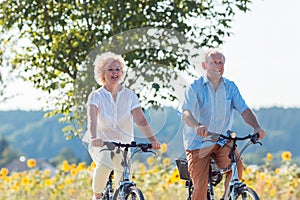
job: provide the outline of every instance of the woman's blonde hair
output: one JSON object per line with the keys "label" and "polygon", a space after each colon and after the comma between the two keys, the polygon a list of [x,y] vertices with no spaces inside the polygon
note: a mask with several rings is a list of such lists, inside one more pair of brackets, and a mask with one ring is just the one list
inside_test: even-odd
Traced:
{"label": "woman's blonde hair", "polygon": [[93,64],[94,64],[94,77],[96,81],[99,85],[104,85],[105,83],[104,73],[108,66],[110,66],[112,62],[116,61],[120,64],[121,72],[121,76],[120,78],[121,82],[122,82],[125,76],[124,67],[125,69],[125,61],[121,55],[118,55],[112,52],[106,52],[100,55],[97,55],[95,60]]}

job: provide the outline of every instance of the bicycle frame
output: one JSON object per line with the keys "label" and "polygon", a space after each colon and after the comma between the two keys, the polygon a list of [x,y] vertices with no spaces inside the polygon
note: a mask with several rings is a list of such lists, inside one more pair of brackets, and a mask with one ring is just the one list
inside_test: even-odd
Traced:
{"label": "bicycle frame", "polygon": [[211,200],[215,200],[214,195],[214,190],[212,182],[212,173],[211,175],[212,167],[210,163],[209,169],[209,173],[210,171],[209,175],[208,190],[208,195],[209,195]]}
{"label": "bicycle frame", "polygon": [[[241,150],[237,156],[241,156],[244,151],[249,145],[257,143],[261,145],[261,143],[257,141],[258,139],[258,134],[250,135],[244,137],[238,138],[234,132],[228,130],[228,136],[218,134],[214,133],[209,133],[211,137],[208,137],[214,139],[205,141],[212,141],[216,142],[220,138],[226,139],[232,142],[230,147],[229,157],[232,163],[226,168],[214,170],[212,161],[214,156],[211,156],[209,174],[207,195],[207,199],[211,200],[215,200],[214,193],[214,187],[221,181],[222,175],[232,170],[232,172],[229,184],[225,192],[224,200],[233,200],[245,190],[247,190],[247,187],[245,183],[239,181],[237,169],[237,161],[238,159],[236,155],[237,144],[236,144],[238,140],[242,140],[251,139]],[[188,189],[188,200],[190,200],[193,190],[192,186],[192,182],[187,171],[187,163],[186,159],[176,159],[176,163],[179,170],[180,176],[181,179],[186,180],[186,186]],[[252,191],[255,198],[259,199],[255,191]],[[217,178],[217,181],[213,178]],[[221,177],[217,177],[220,175]]]}
{"label": "bicycle frame", "polygon": [[[123,154],[122,167],[123,165],[123,175],[121,180],[119,184],[120,192],[121,199],[125,199],[126,191],[127,188],[131,186],[136,186],[136,184],[132,181],[130,181],[130,162],[127,157],[128,155],[128,147],[125,147]],[[120,149],[116,150],[118,151],[119,150],[120,152]],[[134,154],[131,156],[132,157]]]}
{"label": "bicycle frame", "polygon": [[[223,200],[229,200],[229,193],[231,198],[231,199],[235,199],[236,194],[235,193],[236,189],[242,184],[244,184],[239,181],[237,170],[237,165],[234,153],[230,152],[231,165],[231,169],[232,173],[231,178],[229,184],[229,186],[225,192],[224,198],[226,198]],[[232,147],[232,149],[235,149],[235,147]]]}
{"label": "bicycle frame", "polygon": [[[122,177],[116,190],[114,196],[113,194],[113,199],[116,199],[115,195],[119,195],[119,199],[123,200],[127,198],[127,195],[131,193],[130,190],[135,190],[137,196],[138,194],[139,199],[143,199],[143,196],[141,191],[137,188],[136,189],[136,184],[132,181],[130,179],[130,161],[131,159],[135,154],[136,153],[140,151],[145,152],[150,152],[155,154],[155,152],[151,151],[151,144],[142,144],[144,143],[137,144],[134,141],[130,143],[132,144],[125,144],[113,142],[104,142],[104,145],[108,146],[107,147],[107,149],[101,149],[100,151],[108,150],[112,151],[116,149],[115,153],[120,154],[118,153],[122,153],[122,162],[121,164],[123,168]],[[134,151],[131,155],[130,159],[128,158],[128,154],[130,146],[131,147],[135,147]],[[121,147],[124,147],[124,150],[121,150]],[[109,199],[112,199],[110,196]]]}
{"label": "bicycle frame", "polygon": [[[213,156],[211,156],[210,164],[209,169],[208,189],[207,195],[209,200],[213,200],[215,199],[214,194],[214,188],[217,184],[221,182],[223,174],[227,173],[227,172],[231,171],[231,168],[229,167],[217,170],[213,169],[213,165],[216,165],[213,162]],[[213,178],[217,178],[216,180]]]}
{"label": "bicycle frame", "polygon": [[239,140],[243,140],[250,139],[251,143],[246,144],[240,152],[239,157],[247,147],[252,143],[253,144],[257,144],[255,143],[261,144],[261,143],[257,141],[259,136],[257,135],[259,134],[250,135],[240,138],[236,137],[236,135],[233,131],[229,131],[227,132],[229,136],[219,135],[223,138],[232,141],[232,146],[230,149],[229,157],[231,161],[231,172],[232,170],[230,181],[226,191],[225,190],[224,200],[235,199],[238,195],[238,188],[242,187],[246,187],[245,183],[239,181],[237,167],[237,159],[235,153],[237,146],[236,142]]}

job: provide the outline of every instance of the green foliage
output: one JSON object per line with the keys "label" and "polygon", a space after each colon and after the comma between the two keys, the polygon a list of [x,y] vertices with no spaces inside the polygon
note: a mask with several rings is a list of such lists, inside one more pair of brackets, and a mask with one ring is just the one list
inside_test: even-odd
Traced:
{"label": "green foliage", "polygon": [[[145,105],[161,106],[156,97],[170,101],[176,100],[177,96],[165,90],[175,90],[169,80],[177,80],[176,70],[183,71],[192,66],[187,59],[188,55],[192,56],[192,52],[186,51],[180,54],[176,51],[162,48],[161,45],[153,46],[138,33],[118,36],[127,31],[136,29],[154,27],[165,31],[155,33],[151,39],[158,38],[159,43],[169,46],[172,38],[180,38],[175,33],[179,33],[183,36],[189,35],[188,40],[200,47],[206,47],[217,46],[223,43],[225,36],[230,36],[231,23],[237,11],[248,11],[251,0],[221,1],[175,1],[161,0],[141,1],[133,0],[127,1],[93,0],[82,1],[78,0],[46,1],[30,0],[8,0],[0,2],[0,23],[2,34],[9,35],[1,39],[1,43],[5,42],[5,46],[1,45],[1,55],[8,51],[11,56],[8,63],[11,69],[18,72],[20,77],[27,81],[31,81],[35,87],[48,92],[53,97],[46,100],[48,104],[55,105],[57,109],[49,113],[48,116],[63,114],[61,121],[71,124],[64,129],[68,137],[81,134],[85,118],[81,115],[85,113],[83,103],[86,99],[89,92],[96,87],[95,83],[85,83],[93,79],[87,68],[94,55],[110,48],[112,44],[118,44],[120,48],[115,47],[116,54],[122,52],[126,58],[131,76],[127,78],[125,85],[131,88],[133,84],[137,84],[136,90]],[[190,18],[199,18],[196,24],[190,23]],[[144,44],[136,49],[132,47],[137,43]],[[102,47],[96,52],[91,51],[97,47]],[[178,47],[182,41],[171,45]],[[158,63],[154,67],[147,62]],[[146,68],[145,72],[141,72],[142,67]],[[75,121],[76,126],[70,123]]]}
{"label": "green foliage", "polygon": [[0,101],[3,102],[4,100],[4,93],[5,85],[3,85],[3,81],[1,73],[1,70],[0,72]]}

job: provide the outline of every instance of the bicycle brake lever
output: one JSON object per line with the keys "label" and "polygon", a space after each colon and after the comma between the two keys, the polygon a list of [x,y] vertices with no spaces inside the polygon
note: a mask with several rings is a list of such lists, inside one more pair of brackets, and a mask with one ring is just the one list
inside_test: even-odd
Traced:
{"label": "bicycle brake lever", "polygon": [[114,150],[116,146],[116,145],[110,142],[106,144],[108,150]]}
{"label": "bicycle brake lever", "polygon": [[120,150],[121,151],[119,146],[116,151],[117,154],[120,154]]}
{"label": "bicycle brake lever", "polygon": [[259,134],[257,133],[255,134],[251,137],[251,141],[253,144],[257,144],[257,143],[261,145],[263,144],[259,141]]}
{"label": "bicycle brake lever", "polygon": [[140,148],[143,152],[147,152],[151,150],[148,150],[152,148],[152,145],[150,144],[142,144],[140,147]]}

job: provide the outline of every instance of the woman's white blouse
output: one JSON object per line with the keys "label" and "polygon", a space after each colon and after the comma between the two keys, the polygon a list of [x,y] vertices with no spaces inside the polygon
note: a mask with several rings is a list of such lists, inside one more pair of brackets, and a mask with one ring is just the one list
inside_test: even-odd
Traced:
{"label": "woman's white blouse", "polygon": [[[134,108],[140,107],[140,103],[138,98],[134,91],[124,87],[117,93],[116,101],[114,101],[112,94],[103,87],[102,87],[90,93],[87,103],[87,107],[89,105],[94,105],[98,108],[97,131],[97,136],[105,141],[112,141],[128,143],[132,141],[134,136],[134,132],[133,119],[131,112]],[[91,137],[91,133],[88,129],[82,140],[88,143]]]}

